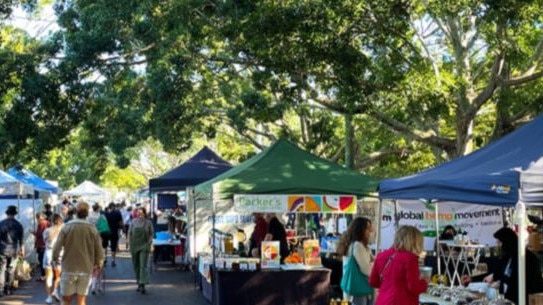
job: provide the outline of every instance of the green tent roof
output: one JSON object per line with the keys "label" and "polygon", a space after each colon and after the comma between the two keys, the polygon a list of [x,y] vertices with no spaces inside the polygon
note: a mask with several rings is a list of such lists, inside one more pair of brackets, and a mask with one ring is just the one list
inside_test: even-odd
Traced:
{"label": "green tent roof", "polygon": [[375,191],[378,181],[368,176],[363,175],[356,171],[345,168],[335,163],[318,157],[299,148],[286,140],[280,139],[274,144],[255,156],[214,178],[196,186],[196,191],[200,193],[211,192],[211,188],[215,183],[215,199],[232,199],[234,194],[347,194],[363,196]]}

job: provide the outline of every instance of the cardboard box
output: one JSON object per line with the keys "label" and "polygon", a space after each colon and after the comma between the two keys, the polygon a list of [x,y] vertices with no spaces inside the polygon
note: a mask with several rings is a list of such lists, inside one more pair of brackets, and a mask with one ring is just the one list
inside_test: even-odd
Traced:
{"label": "cardboard box", "polygon": [[542,242],[542,237],[540,233],[536,232],[533,232],[529,234],[528,243],[528,248],[532,250],[533,251],[537,252],[542,250],[541,244]]}
{"label": "cardboard box", "polygon": [[530,294],[529,297],[529,305],[543,305],[543,293],[538,293],[534,294]]}

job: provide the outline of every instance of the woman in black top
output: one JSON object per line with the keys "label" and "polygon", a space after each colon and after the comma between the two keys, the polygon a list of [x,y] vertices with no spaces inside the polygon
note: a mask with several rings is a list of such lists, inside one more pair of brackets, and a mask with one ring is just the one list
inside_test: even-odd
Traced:
{"label": "woman in black top", "polygon": [[281,255],[280,261],[283,265],[284,260],[289,254],[288,244],[286,237],[286,232],[283,224],[279,221],[274,213],[267,213],[264,217],[268,225],[268,233],[264,240],[267,241],[280,241],[280,257]]}
{"label": "woman in black top", "polygon": [[[511,228],[503,227],[494,233],[494,237],[499,241],[498,246],[501,246],[501,254],[500,262],[493,274],[487,276],[482,279],[486,282],[500,281],[500,293],[503,293],[506,299],[518,304],[518,238],[515,232]],[[540,263],[538,257],[527,248],[525,257],[526,263],[525,277],[526,289],[526,304],[528,304],[528,294],[543,292],[543,279],[540,270]],[[476,280],[481,280],[481,276],[466,280]]]}

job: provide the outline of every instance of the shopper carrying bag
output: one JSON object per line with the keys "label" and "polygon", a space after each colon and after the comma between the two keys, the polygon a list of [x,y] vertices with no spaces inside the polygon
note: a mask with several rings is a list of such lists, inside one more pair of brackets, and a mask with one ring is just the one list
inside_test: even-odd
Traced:
{"label": "shopper carrying bag", "polygon": [[343,274],[340,285],[344,293],[344,300],[350,301],[352,305],[373,305],[374,295],[373,289],[368,282],[368,276],[371,270],[371,265],[373,261],[373,256],[369,244],[374,231],[370,220],[363,217],[358,217],[353,220],[346,231],[342,236],[338,245],[337,253],[343,257]]}

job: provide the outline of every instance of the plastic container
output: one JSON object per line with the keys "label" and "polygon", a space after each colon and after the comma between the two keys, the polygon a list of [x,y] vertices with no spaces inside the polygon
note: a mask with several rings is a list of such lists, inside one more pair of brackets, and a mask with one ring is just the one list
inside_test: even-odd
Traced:
{"label": "plastic container", "polygon": [[168,240],[172,238],[172,236],[169,232],[165,231],[161,231],[163,232],[157,232],[156,235],[156,239],[159,240]]}
{"label": "plastic container", "polygon": [[420,277],[421,279],[425,279],[428,283],[431,283],[432,275],[433,268],[428,266],[420,266],[419,269]]}

